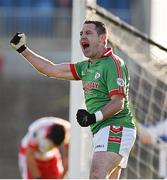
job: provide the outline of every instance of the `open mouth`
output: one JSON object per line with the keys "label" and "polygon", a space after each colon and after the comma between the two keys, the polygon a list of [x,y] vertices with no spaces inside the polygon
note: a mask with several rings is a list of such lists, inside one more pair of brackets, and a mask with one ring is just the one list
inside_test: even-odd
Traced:
{"label": "open mouth", "polygon": [[84,50],[88,48],[90,46],[89,43],[82,43],[82,46]]}

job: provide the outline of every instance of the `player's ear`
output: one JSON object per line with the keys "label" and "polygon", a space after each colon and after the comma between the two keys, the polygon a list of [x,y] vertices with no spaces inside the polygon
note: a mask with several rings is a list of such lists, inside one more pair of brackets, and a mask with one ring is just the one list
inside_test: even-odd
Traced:
{"label": "player's ear", "polygon": [[99,38],[102,43],[106,42],[107,38],[107,34],[102,34],[98,36],[100,37]]}

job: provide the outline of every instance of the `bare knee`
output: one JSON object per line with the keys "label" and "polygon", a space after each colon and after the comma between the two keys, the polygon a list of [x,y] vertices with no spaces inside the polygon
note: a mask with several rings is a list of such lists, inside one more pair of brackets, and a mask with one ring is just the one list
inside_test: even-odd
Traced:
{"label": "bare knee", "polygon": [[107,169],[105,163],[106,162],[100,162],[98,158],[97,160],[96,157],[92,162],[91,168],[90,171],[90,177],[88,178],[93,179],[104,179],[107,175]]}
{"label": "bare knee", "polygon": [[105,179],[103,178],[107,177],[107,172],[102,171],[102,169],[99,170],[98,168],[93,170],[92,170],[90,174],[90,177],[88,178],[93,179]]}
{"label": "bare knee", "polygon": [[111,175],[114,171],[116,167],[117,168],[122,158],[121,156],[115,153],[109,152],[96,152],[93,157],[90,173],[90,177],[88,178],[93,179],[103,179],[110,175],[110,171],[111,173]]}
{"label": "bare knee", "polygon": [[100,167],[96,168],[91,171],[90,176],[89,178],[92,179],[105,179],[103,178],[110,179],[119,179],[121,172],[121,167],[119,166],[114,169],[111,170],[113,171],[108,171],[107,168],[101,169]]}
{"label": "bare knee", "polygon": [[122,170],[120,166],[116,167],[109,175],[108,173],[107,179],[119,179],[121,173],[121,169]]}

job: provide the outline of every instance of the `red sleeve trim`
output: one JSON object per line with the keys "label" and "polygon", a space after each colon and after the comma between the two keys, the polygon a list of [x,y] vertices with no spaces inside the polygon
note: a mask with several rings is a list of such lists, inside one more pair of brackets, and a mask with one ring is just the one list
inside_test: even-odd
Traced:
{"label": "red sleeve trim", "polygon": [[70,69],[72,73],[75,80],[81,80],[81,79],[78,74],[76,69],[75,64],[70,64]]}
{"label": "red sleeve trim", "polygon": [[126,96],[126,94],[119,90],[111,90],[109,93],[109,95],[110,97],[114,95],[119,95],[119,94],[124,96],[125,98]]}

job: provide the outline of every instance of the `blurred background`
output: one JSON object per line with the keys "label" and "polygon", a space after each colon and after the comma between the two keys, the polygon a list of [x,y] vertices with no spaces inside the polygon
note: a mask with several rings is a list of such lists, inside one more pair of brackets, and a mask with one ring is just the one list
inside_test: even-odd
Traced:
{"label": "blurred background", "polygon": [[[27,65],[16,52],[12,50],[9,44],[10,40],[16,32],[25,32],[27,39],[27,43],[31,49],[44,56],[56,63],[69,62],[71,57],[71,43],[72,9],[73,5],[71,0],[0,0],[0,118],[1,122],[0,131],[0,177],[1,179],[5,178],[14,179],[20,178],[18,170],[17,158],[19,142],[24,135],[29,124],[36,119],[45,116],[57,116],[69,120],[69,82],[49,79],[36,72],[31,66]],[[149,36],[152,36],[152,20],[151,9],[153,0],[97,0],[96,3],[106,9]]]}

